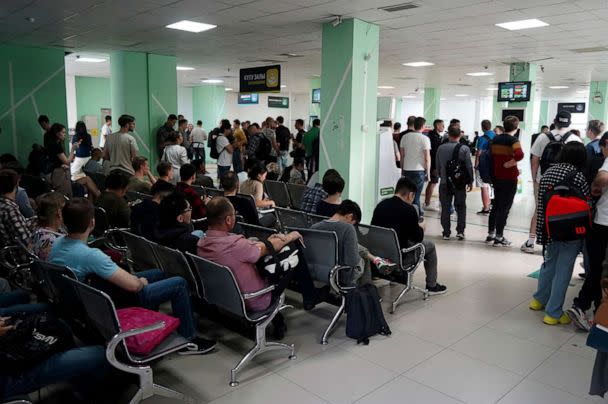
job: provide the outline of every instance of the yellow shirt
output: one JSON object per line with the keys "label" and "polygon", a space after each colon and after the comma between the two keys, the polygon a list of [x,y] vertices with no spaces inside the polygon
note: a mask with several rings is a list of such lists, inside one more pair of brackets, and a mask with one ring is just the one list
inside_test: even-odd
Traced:
{"label": "yellow shirt", "polygon": [[239,142],[243,143],[243,145],[246,145],[247,143],[247,139],[242,129],[239,126],[234,132],[235,139]]}

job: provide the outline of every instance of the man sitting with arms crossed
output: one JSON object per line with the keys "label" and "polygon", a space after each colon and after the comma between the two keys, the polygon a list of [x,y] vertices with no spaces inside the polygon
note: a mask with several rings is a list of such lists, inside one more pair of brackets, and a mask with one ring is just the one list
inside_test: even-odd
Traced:
{"label": "man sitting with arms crossed", "polygon": [[83,198],[71,198],[62,209],[62,213],[68,234],[55,241],[48,260],[54,264],[68,266],[72,269],[80,281],[84,281],[88,275],[94,274],[129,292],[136,293],[142,306],[155,311],[162,304],[170,300],[174,317],[180,318],[180,325],[178,331],[180,335],[196,344],[196,349],[185,349],[179,354],[204,354],[214,349],[215,342],[196,336],[196,324],[193,314],[187,283],[183,278],[179,277],[166,278],[161,270],[152,270],[139,272],[140,277],[135,276],[120,268],[107,256],[101,250],[89,247],[86,243],[91,232],[95,228],[94,208],[91,202]]}
{"label": "man sitting with arms crossed", "polygon": [[407,177],[403,177],[398,180],[395,191],[395,195],[391,198],[381,201],[375,208],[371,224],[375,226],[394,229],[398,236],[400,247],[403,249],[417,243],[422,243],[425,248],[425,256],[426,288],[431,295],[442,294],[446,292],[447,287],[437,283],[437,255],[434,243],[424,239],[424,229],[423,224],[418,225],[418,215],[413,205],[417,189],[417,185]]}

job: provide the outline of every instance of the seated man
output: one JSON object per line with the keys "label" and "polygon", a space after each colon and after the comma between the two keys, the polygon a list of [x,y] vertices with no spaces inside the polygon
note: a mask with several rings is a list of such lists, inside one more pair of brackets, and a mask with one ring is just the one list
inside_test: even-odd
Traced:
{"label": "seated man", "polygon": [[[261,276],[256,267],[256,263],[270,252],[263,242],[250,240],[241,235],[231,234],[236,222],[235,209],[226,197],[213,197],[207,205],[208,213],[207,219],[209,227],[205,237],[198,242],[198,255],[217,263],[229,267],[232,271],[242,292],[247,293],[261,290],[268,286],[267,281]],[[306,310],[313,309],[317,301],[316,291],[309,273],[300,265],[296,270],[295,275],[298,279]],[[279,234],[269,237],[268,241],[277,252],[286,245],[299,239],[300,235],[294,231],[286,235]],[[271,293],[247,301],[247,308],[254,311],[261,311],[267,308],[271,301]]]}
{"label": "seated man", "polygon": [[196,170],[194,166],[188,163],[181,166],[180,171],[180,177],[181,181],[177,183],[175,190],[184,194],[191,207],[192,214],[191,215],[193,219],[200,219],[206,217],[206,211],[203,197],[199,196],[191,185],[194,181],[196,177]]}
{"label": "seated man", "polygon": [[[0,172],[0,246],[4,246],[15,245],[20,243],[26,246],[30,245],[31,230],[28,223],[25,218],[20,212],[19,207],[15,201],[19,180],[19,176],[16,171],[8,169],[2,169]],[[25,253],[21,258],[25,262],[26,260]]]}
{"label": "seated man", "polygon": [[341,196],[345,186],[345,180],[340,176],[331,175],[323,179],[323,190],[328,194],[327,197],[319,201],[316,207],[316,214],[321,216],[330,217],[335,214],[342,201]]}
{"label": "seated man", "polygon": [[120,170],[113,170],[107,177],[105,182],[106,190],[102,192],[95,205],[105,210],[110,227],[123,228],[129,228],[130,213],[130,209],[125,198],[128,187],[129,177]]}
{"label": "seated man", "polygon": [[157,176],[157,181],[161,181],[161,180],[172,184],[174,176],[173,171],[173,167],[169,162],[165,161],[162,161],[158,163],[157,168],[158,178]]}
{"label": "seated man", "polygon": [[[323,185],[316,182],[313,187],[309,187],[305,192],[301,204],[301,210],[302,210],[308,213],[315,213],[319,201],[327,197],[329,195],[325,190]],[[341,177],[339,173],[334,169],[330,169],[325,172],[323,179],[323,184],[326,184],[327,180],[332,177]]]}
{"label": "seated man", "polygon": [[92,151],[91,159],[84,165],[83,170],[87,172],[94,173],[98,173],[103,174],[105,170],[101,163],[102,155],[102,151],[98,148],[94,148]]}
{"label": "seated man", "polygon": [[[21,214],[27,219],[31,218],[34,214],[34,211],[31,205],[30,199],[25,189],[18,185],[15,201],[19,207]],[[14,155],[6,153],[0,156],[0,169],[10,169],[15,171],[20,176],[23,174],[24,170],[20,163],[18,161]]]}
{"label": "seated man", "polygon": [[49,192],[39,196],[36,201],[37,211],[37,227],[32,235],[31,242],[32,251],[41,261],[47,261],[52,247],[56,239],[64,235],[62,228],[63,226],[62,209],[65,204],[65,198],[60,194],[56,192]]}
{"label": "seated man", "polygon": [[129,191],[144,193],[148,194],[151,190],[152,185],[157,181],[155,177],[151,173],[147,157],[139,156],[133,159],[132,164],[134,171],[134,175],[129,179],[128,188]]}
{"label": "seated man", "polygon": [[55,241],[49,259],[51,263],[70,267],[80,281],[84,281],[87,276],[94,274],[128,292],[136,293],[141,305],[152,310],[157,310],[160,305],[166,302],[171,302],[173,315],[181,320],[178,330],[180,335],[196,344],[196,349],[179,351],[183,354],[200,354],[210,352],[215,347],[215,342],[198,337],[187,284],[183,278],[179,277],[166,278],[162,271],[158,270],[143,271],[138,273],[139,278],[120,268],[106,255],[99,249],[91,248],[86,244],[89,236],[95,225],[94,212],[94,206],[85,198],[74,198],[67,202],[62,211],[64,221],[68,234]]}
{"label": "seated man", "polygon": [[338,260],[340,265],[348,266],[354,269],[354,272],[351,284],[371,284],[372,280],[370,263],[374,263],[379,270],[385,270],[396,265],[378,257],[374,256],[365,248],[358,244],[357,234],[354,226],[360,222],[361,218],[361,210],[357,203],[350,200],[344,200],[337,208],[336,212],[330,218],[315,224],[311,227],[312,229],[330,231],[335,232],[338,239]]}
{"label": "seated man", "polygon": [[131,229],[134,234],[140,235],[149,240],[154,240],[156,228],[158,224],[160,216],[160,204],[163,199],[174,191],[174,186],[168,182],[162,181],[158,181],[151,187],[152,199],[145,199],[131,208],[131,215],[130,219]]}
{"label": "seated man", "polygon": [[276,216],[273,214],[259,215],[255,205],[247,200],[245,196],[237,197],[237,193],[239,192],[240,183],[237,175],[234,171],[229,171],[221,178],[221,186],[224,191],[224,195],[231,203],[234,207],[238,215],[241,215],[246,223],[268,227],[273,227],[276,222]]}
{"label": "seated man", "polygon": [[174,192],[163,199],[160,203],[159,212],[160,210],[160,222],[155,233],[155,239],[162,245],[185,252],[196,254],[198,241],[200,237],[193,234],[194,230],[191,222],[192,208],[182,193]]}
{"label": "seated man", "polygon": [[426,287],[430,295],[442,294],[446,292],[447,287],[437,283],[437,255],[434,243],[424,239],[424,228],[422,224],[419,224],[417,211],[413,204],[417,188],[416,184],[406,177],[401,177],[397,183],[395,191],[395,195],[391,198],[381,201],[375,208],[371,224],[375,226],[394,229],[398,236],[400,247],[403,249],[417,243],[423,243],[426,251],[425,255]]}
{"label": "seated man", "polygon": [[196,169],[196,178],[193,184],[199,186],[210,188],[214,188],[213,180],[210,176],[204,175],[206,174],[205,165],[205,161],[201,159],[196,160],[192,160],[191,163]]}

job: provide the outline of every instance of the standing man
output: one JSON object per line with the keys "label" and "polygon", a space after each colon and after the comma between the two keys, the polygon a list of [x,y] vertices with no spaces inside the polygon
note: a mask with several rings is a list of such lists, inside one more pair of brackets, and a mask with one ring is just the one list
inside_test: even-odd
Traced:
{"label": "standing man", "polygon": [[156,135],[157,145],[157,149],[159,157],[162,157],[163,151],[167,143],[166,139],[170,133],[174,131],[174,126],[178,120],[176,114],[170,114],[167,119],[167,120],[157,131]]}
{"label": "standing man", "polygon": [[281,174],[288,165],[289,149],[292,136],[288,128],[284,124],[284,119],[282,116],[278,116],[276,120],[278,124],[276,131],[276,137],[279,148],[278,155],[278,163]]}
{"label": "standing man", "polygon": [[208,136],[206,132],[202,127],[202,121],[198,119],[196,126],[193,130],[191,134],[193,151],[195,159],[203,161],[203,167],[205,160],[205,146]]}
{"label": "standing man", "polygon": [[273,162],[277,163],[277,159],[279,147],[277,142],[275,128],[276,130],[276,121],[272,117],[268,117],[265,121],[266,127],[262,129],[262,134],[270,141],[271,145],[271,149],[270,156],[266,159],[265,163]]}
{"label": "standing man", "polygon": [[489,184],[485,184],[482,180],[478,169],[481,155],[490,152],[490,143],[496,135],[491,129],[493,124],[488,120],[483,120],[481,123],[483,134],[477,141],[475,158],[475,170],[478,184],[481,189],[482,210],[476,213],[484,216],[490,214],[490,205],[491,201]]}
{"label": "standing man", "polygon": [[178,120],[178,130],[179,134],[182,138],[182,146],[186,149],[187,153],[188,159],[192,159],[191,139],[190,134],[187,130],[188,124],[188,120],[182,118],[182,119]]}
{"label": "standing man", "polygon": [[103,152],[103,160],[110,160],[106,168],[106,175],[116,169],[123,171],[130,176],[134,175],[134,170],[132,164],[133,159],[137,156],[138,148],[135,138],[130,133],[135,129],[135,117],[126,114],[119,117],[118,122],[121,130],[108,136],[106,142]]}
{"label": "standing man", "polygon": [[[451,125],[448,129],[448,143],[439,146],[437,153],[437,167],[441,181],[439,188],[439,197],[441,205],[441,223],[443,230],[443,240],[450,240],[451,230],[450,210],[453,202],[457,215],[457,239],[462,241],[466,238],[464,234],[466,223],[466,193],[472,191],[473,170],[470,149],[460,144],[461,131],[459,126],[455,125]],[[466,178],[465,185],[461,187],[451,182],[448,165],[455,166],[453,160],[459,161],[461,167],[465,169]]]}
{"label": "standing man", "polygon": [[420,219],[424,216],[424,210],[420,203],[420,196],[425,183],[430,177],[430,167],[431,159],[430,155],[431,147],[430,139],[421,133],[426,121],[424,117],[417,117],[414,121],[414,131],[406,134],[402,136],[400,146],[402,175],[411,180],[416,186],[416,192],[413,204],[417,206]]}
{"label": "standing man", "polygon": [[112,123],[112,119],[110,115],[106,115],[108,116],[105,116],[105,124],[102,126],[100,135],[99,144],[99,149],[103,149],[107,140],[107,136],[111,134],[112,133],[112,129],[111,127]]}
{"label": "standing man", "polygon": [[434,210],[431,206],[431,198],[436,185],[439,181],[439,176],[437,164],[437,155],[438,149],[441,144],[441,138],[445,128],[444,121],[440,119],[436,119],[433,123],[433,130],[426,135],[429,137],[431,146],[431,162],[430,181],[427,185],[425,195],[425,202],[424,207],[425,209]]}
{"label": "standing man", "polygon": [[506,239],[503,234],[504,230],[512,203],[517,190],[517,185],[519,173],[517,166],[517,162],[522,160],[524,156],[520,143],[514,136],[518,129],[519,125],[519,119],[514,116],[507,116],[503,122],[505,133],[494,137],[490,149],[492,157],[494,178],[493,184],[495,197],[494,202],[489,218],[489,227],[486,243],[492,243],[496,247],[508,247],[512,243]]}
{"label": "standing man", "polygon": [[216,141],[216,146],[217,152],[219,156],[217,160],[217,164],[218,178],[221,180],[224,174],[230,171],[231,166],[233,161],[233,153],[234,149],[230,142],[228,138],[231,133],[231,126],[229,121],[221,123],[220,132]]}
{"label": "standing man", "polygon": [[[582,142],[579,136],[572,135],[569,129],[571,122],[571,116],[570,112],[564,111],[559,111],[556,116],[554,122],[555,128],[551,131],[547,133],[542,133],[538,136],[531,149],[531,171],[534,188],[535,201],[538,202],[538,194],[541,177],[544,172],[543,167],[547,168],[557,161],[550,161],[555,159],[556,155],[548,156],[549,153],[545,154],[545,149],[550,143],[559,142],[563,144],[571,142]],[[536,209],[531,219],[529,238],[520,248],[522,252],[534,254],[534,249],[536,237],[536,228],[537,218]]]}
{"label": "standing man", "polygon": [[414,122],[416,118],[415,116],[409,116],[407,120],[407,128],[405,131],[401,132],[399,136],[398,143],[401,144],[401,140],[403,137],[405,135],[409,133],[414,131]]}
{"label": "standing man", "polygon": [[306,159],[308,174],[308,180],[318,169],[318,155],[315,155],[314,145],[319,143],[320,129],[320,119],[314,119],[312,128],[307,132],[303,136],[303,142],[306,152]]}
{"label": "standing man", "polygon": [[233,163],[234,171],[238,173],[239,172],[243,171],[243,167],[242,152],[247,143],[247,139],[244,132],[241,128],[241,124],[240,120],[236,119],[233,122],[234,135],[235,141],[233,144],[234,151],[233,154]]}

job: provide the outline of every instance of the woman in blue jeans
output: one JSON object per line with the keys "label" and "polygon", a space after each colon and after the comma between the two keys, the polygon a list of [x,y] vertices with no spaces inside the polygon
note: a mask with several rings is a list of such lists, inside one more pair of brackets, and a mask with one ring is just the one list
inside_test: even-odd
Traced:
{"label": "woman in blue jeans", "polygon": [[572,142],[564,145],[557,159],[557,164],[546,171],[541,178],[537,208],[537,230],[538,242],[544,246],[544,261],[541,267],[538,282],[538,287],[529,306],[532,310],[545,310],[544,323],[549,325],[564,324],[570,324],[570,319],[563,311],[563,305],[566,293],[572,274],[576,258],[583,246],[583,238],[569,241],[562,241],[552,240],[547,233],[545,221],[545,196],[550,189],[566,180],[573,187],[577,189],[589,200],[590,196],[590,189],[584,174],[587,155],[582,143]]}

